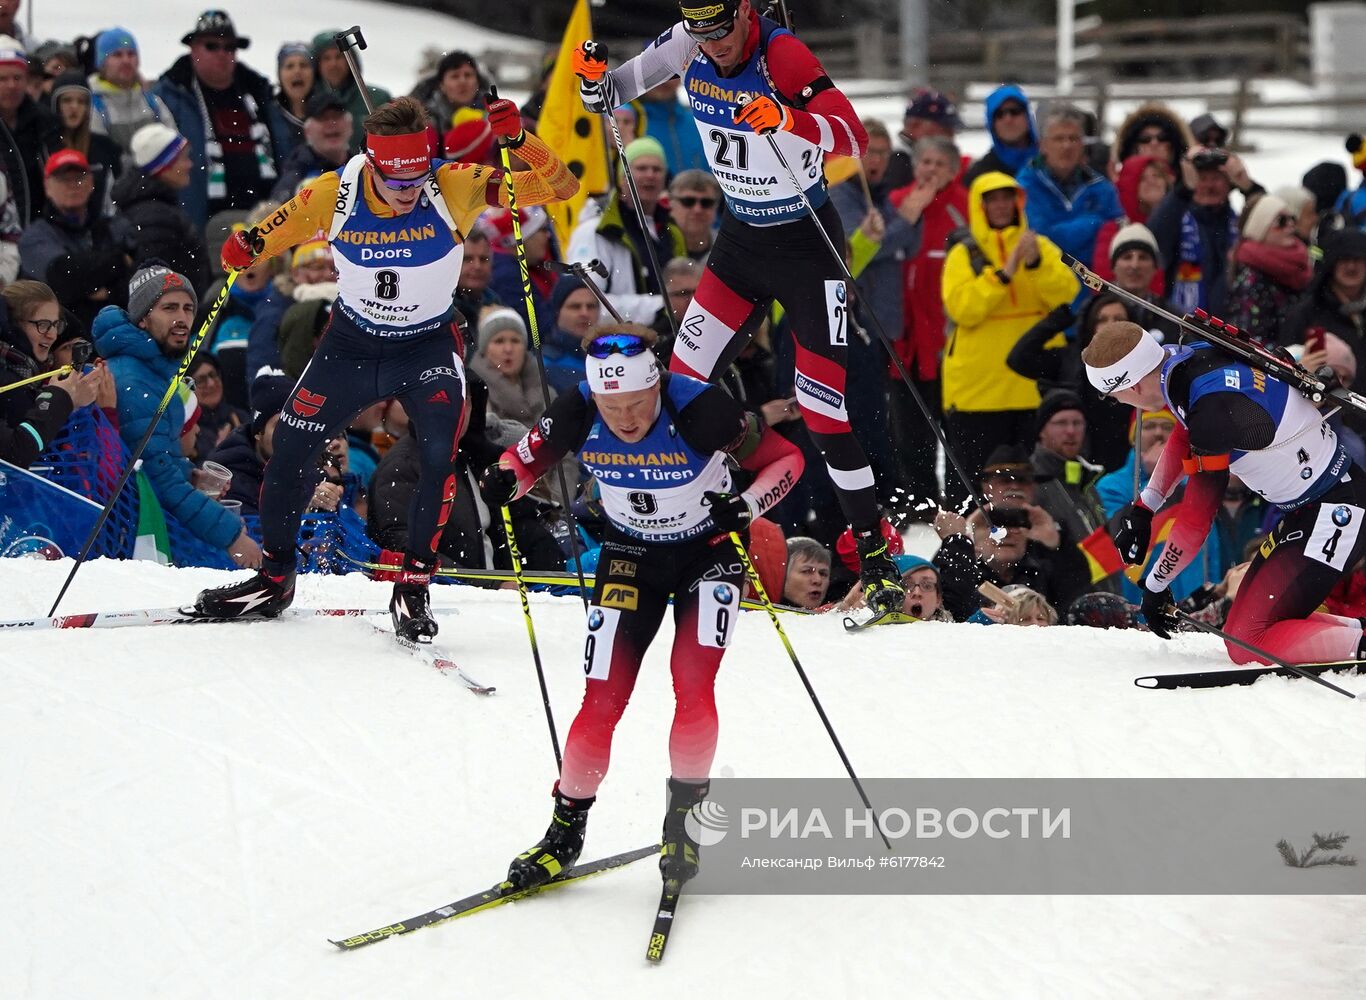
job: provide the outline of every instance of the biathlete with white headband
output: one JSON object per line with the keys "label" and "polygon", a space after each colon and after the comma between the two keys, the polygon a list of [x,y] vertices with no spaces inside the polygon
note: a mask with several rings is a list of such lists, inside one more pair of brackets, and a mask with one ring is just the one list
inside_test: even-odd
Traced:
{"label": "biathlete with white headband", "polygon": [[744,409],[721,389],[685,375],[662,373],[652,350],[656,336],[648,328],[627,324],[601,327],[586,334],[587,380],[555,400],[544,418],[488,470],[481,481],[487,503],[499,505],[524,494],[567,453],[574,451],[596,481],[608,526],[598,565],[584,654],[587,691],[567,737],[551,823],[544,839],[512,861],[507,880],[520,888],[540,884],[573,865],[582,850],[588,812],[607,770],[613,733],[632,693],[643,656],[659,628],[672,594],[675,626],[671,663],[676,705],[669,743],[671,770],[661,865],[665,878],[686,881],[697,872],[699,850],[682,825],[689,809],[705,797],[719,729],[713,686],[739,611],[745,569],[727,533],[745,531],[753,518],[772,508],[793,488],[804,466],[800,451]]}
{"label": "biathlete with white headband", "polygon": [[[1149,547],[1153,513],[1163,505],[1184,474],[1190,477],[1163,555],[1144,580],[1143,610],[1152,631],[1166,639],[1177,625],[1169,585],[1198,552],[1218,511],[1231,472],[1283,513],[1253,559],[1229,611],[1224,628],[1228,634],[1295,664],[1363,658],[1363,620],[1321,613],[1316,610],[1341,576],[1366,554],[1366,472],[1354,464],[1319,411],[1297,390],[1203,342],[1165,348],[1135,323],[1119,322],[1100,329],[1083,353],[1088,379],[1098,392],[1141,410],[1169,409],[1179,421],[1140,499],[1119,511],[1110,524],[1115,543],[1127,563],[1143,563]],[[1235,663],[1255,662],[1256,657],[1232,643],[1225,644]]]}
{"label": "biathlete with white headband", "polygon": [[[321,448],[367,406],[386,398],[400,399],[417,433],[422,468],[409,515],[409,540],[390,606],[397,634],[412,641],[429,641],[437,632],[427,595],[439,540],[456,492],[454,461],[461,429],[465,391],[462,338],[452,298],[461,269],[464,236],[485,208],[508,205],[503,171],[488,166],[432,162],[428,116],[419,101],[403,96],[380,107],[365,119],[366,149],[340,169],[307,182],[281,209],[230,239],[222,253],[223,267],[238,271],[324,233],[332,244],[340,291],[318,347],[288,399],[274,434],[274,455],[266,467],[260,506],[264,554],[262,568],[250,580],[200,593],[195,609],[211,616],[278,616],[294,599],[296,533],[312,482],[306,478]],[[531,206],[567,198],[577,192],[577,179],[543,142],[523,130],[517,106],[506,99],[488,103],[489,124],[531,169],[513,173],[518,203]]]}

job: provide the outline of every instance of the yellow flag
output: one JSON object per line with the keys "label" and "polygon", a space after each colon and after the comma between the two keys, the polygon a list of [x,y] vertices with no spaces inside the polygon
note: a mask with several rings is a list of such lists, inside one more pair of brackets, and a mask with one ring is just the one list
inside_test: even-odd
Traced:
{"label": "yellow flag", "polygon": [[566,248],[585,201],[591,195],[605,192],[610,189],[601,116],[586,112],[578,95],[578,80],[572,69],[572,52],[580,43],[593,37],[588,0],[577,0],[567,25],[547,89],[546,97],[536,130],[537,134],[561,159],[581,182],[577,194],[567,201],[553,203],[545,206],[562,248]]}

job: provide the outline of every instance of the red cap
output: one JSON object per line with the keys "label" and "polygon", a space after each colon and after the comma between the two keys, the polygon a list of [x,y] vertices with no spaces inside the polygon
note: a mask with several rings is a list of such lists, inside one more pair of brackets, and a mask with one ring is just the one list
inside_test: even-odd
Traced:
{"label": "red cap", "polygon": [[85,155],[75,149],[62,149],[47,158],[44,169],[44,176],[49,177],[59,170],[73,168],[89,172],[89,163]]}

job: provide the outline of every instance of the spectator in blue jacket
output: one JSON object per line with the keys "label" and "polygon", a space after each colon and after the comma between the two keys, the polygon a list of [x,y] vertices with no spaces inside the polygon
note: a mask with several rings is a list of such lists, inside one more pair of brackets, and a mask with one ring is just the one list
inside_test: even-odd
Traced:
{"label": "spectator in blue jacket", "polygon": [[1086,263],[1093,258],[1097,236],[1104,223],[1121,218],[1125,213],[1113,183],[1085,164],[1084,126],[1085,115],[1070,104],[1049,109],[1044,119],[1039,156],[1020,169],[1016,179],[1026,194],[1030,224],[1038,233],[1050,239],[1065,253]]}
{"label": "spectator in blue jacket", "polygon": [[[129,285],[127,310],[114,306],[106,307],[95,319],[93,331],[100,354],[106,359],[116,387],[119,432],[131,450],[146,433],[188,347],[197,301],[196,292],[185,278],[158,264],[150,264],[135,274]],[[177,393],[156,425],[142,456],[142,467],[162,508],[173,515],[187,530],[208,544],[225,549],[239,567],[255,567],[260,565],[261,550],[245,531],[240,517],[195,488],[198,474],[182,453],[179,437],[184,420],[184,406]]]}
{"label": "spectator in blue jacket", "polygon": [[673,77],[640,96],[639,100],[645,111],[645,135],[656,139],[664,149],[670,177],[691,169],[710,170],[704,147],[689,104],[678,101],[678,92],[681,81],[679,77]]}
{"label": "spectator in blue jacket", "polygon": [[980,174],[996,171],[1015,177],[1024,165],[1039,153],[1039,142],[1034,116],[1027,97],[1019,85],[1007,84],[995,89],[985,100],[986,125],[992,140],[992,148],[970,166],[963,178],[963,187],[969,187]]}
{"label": "spectator in blue jacket", "polygon": [[542,346],[547,381],[556,394],[573,391],[585,377],[585,356],[582,349],[582,336],[600,323],[601,308],[597,298],[582,280],[574,276],[565,276],[557,283],[551,296],[550,305],[555,321],[551,333],[544,337]]}
{"label": "spectator in blue jacket", "polygon": [[173,114],[178,131],[189,141],[193,165],[192,183],[180,192],[180,203],[197,225],[204,226],[210,215],[225,209],[247,208],[267,197],[277,178],[281,162],[292,146],[292,133],[279,103],[273,98],[270,80],[237,61],[237,51],[249,47],[250,39],[238,35],[230,18],[223,11],[209,10],[200,15],[195,27],[181,39],[191,50],[175,62],[153,89]]}

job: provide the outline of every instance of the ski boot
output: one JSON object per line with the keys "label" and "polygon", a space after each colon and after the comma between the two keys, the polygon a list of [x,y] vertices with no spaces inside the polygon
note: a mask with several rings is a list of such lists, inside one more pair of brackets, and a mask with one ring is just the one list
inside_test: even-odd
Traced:
{"label": "ski boot", "polygon": [[687,829],[685,822],[691,810],[705,799],[709,789],[709,781],[698,783],[683,782],[671,777],[668,784],[669,800],[663,827],[660,868],[665,881],[675,881],[681,884],[697,876],[700,862],[700,848]]}
{"label": "ski boot", "polygon": [[396,635],[401,639],[416,643],[429,643],[437,633],[438,627],[430,609],[429,587],[433,566],[417,559],[410,554],[405,554],[402,569],[394,578],[394,585],[389,607]]}
{"label": "ski boot", "polygon": [[583,799],[570,799],[556,790],[555,805],[551,823],[544,838],[534,846],[516,857],[509,867],[507,883],[517,889],[531,888],[546,883],[574,866],[583,848],[588,812],[596,796]]}
{"label": "ski boot", "polygon": [[860,576],[865,604],[876,614],[901,611],[906,592],[900,581],[900,576],[888,552],[886,540],[878,527],[870,531],[854,533],[861,563]]}
{"label": "ski boot", "polygon": [[269,619],[278,617],[293,602],[296,572],[293,566],[286,567],[265,558],[261,567],[251,578],[234,584],[202,591],[196,599],[193,609],[197,615],[216,618],[232,618],[249,617]]}

